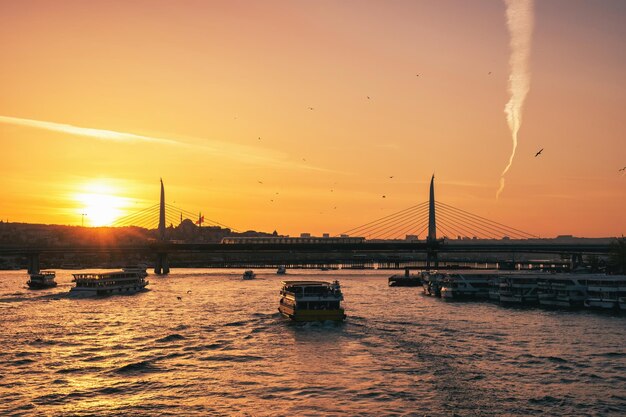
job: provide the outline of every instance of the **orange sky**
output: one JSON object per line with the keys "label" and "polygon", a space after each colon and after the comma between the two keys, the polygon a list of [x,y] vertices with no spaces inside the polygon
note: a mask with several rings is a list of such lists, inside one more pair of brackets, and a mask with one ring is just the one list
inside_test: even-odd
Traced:
{"label": "orange sky", "polygon": [[525,102],[518,149],[499,200],[494,197],[512,145],[503,109],[508,99],[509,45],[504,3],[499,1],[112,1],[1,1],[0,6],[0,193],[0,218],[12,221],[81,224],[81,213],[89,211],[85,224],[107,223],[112,217],[142,209],[158,202],[159,178],[164,177],[168,202],[234,227],[286,233],[338,233],[426,200],[430,175],[435,171],[438,200],[543,237],[567,234],[582,236],[616,236],[626,233],[626,176],[617,171],[626,165],[626,4],[622,1],[536,1],[530,70],[530,91]]}

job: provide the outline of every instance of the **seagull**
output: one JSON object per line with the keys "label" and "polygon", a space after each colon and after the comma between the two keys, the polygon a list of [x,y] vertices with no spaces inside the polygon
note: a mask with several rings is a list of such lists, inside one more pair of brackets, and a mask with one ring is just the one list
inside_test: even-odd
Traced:
{"label": "seagull", "polygon": [[261,181],[256,181],[260,184],[263,184],[263,182]]}
{"label": "seagull", "polygon": [[419,77],[420,74],[416,74],[416,77]]}
{"label": "seagull", "polygon": [[626,166],[618,170],[618,172],[625,171],[626,171]]}
{"label": "seagull", "polygon": [[187,294],[189,294],[193,291],[189,290],[188,289]]}
{"label": "seagull", "polygon": [[304,158],[302,158],[302,161],[306,162],[306,159]]}
{"label": "seagull", "polygon": [[535,155],[535,157],[539,156],[542,152],[543,151],[543,147],[542,149],[538,151]]}
{"label": "seagull", "polygon": [[368,101],[370,98],[370,96],[367,96]]}
{"label": "seagull", "polygon": [[491,75],[493,73],[490,71],[489,70],[488,75]]}
{"label": "seagull", "polygon": [[261,140],[261,137],[258,137],[258,140]]}
{"label": "seagull", "polygon": [[182,297],[178,296],[177,295],[177,299],[180,301],[182,301]]}
{"label": "seagull", "polygon": [[383,195],[382,198],[386,198],[386,195]]}
{"label": "seagull", "polygon": [[390,179],[393,179],[395,177],[393,176],[389,176]]}
{"label": "seagull", "polygon": [[314,110],[314,108],[312,107],[308,107],[309,110]]}

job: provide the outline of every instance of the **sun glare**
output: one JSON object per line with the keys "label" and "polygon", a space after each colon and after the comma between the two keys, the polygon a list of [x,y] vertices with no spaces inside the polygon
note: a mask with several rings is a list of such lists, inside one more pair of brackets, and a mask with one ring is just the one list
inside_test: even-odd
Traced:
{"label": "sun glare", "polygon": [[83,217],[81,223],[87,226],[97,227],[102,226],[110,226],[119,218],[126,214],[125,209],[128,205],[128,198],[119,196],[119,191],[109,184],[101,182],[87,184],[83,187],[84,191],[75,195],[80,211],[79,215]]}

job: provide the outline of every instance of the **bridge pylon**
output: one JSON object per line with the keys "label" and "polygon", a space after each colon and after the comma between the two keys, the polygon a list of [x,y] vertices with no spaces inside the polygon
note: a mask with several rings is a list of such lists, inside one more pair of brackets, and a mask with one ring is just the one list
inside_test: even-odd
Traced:
{"label": "bridge pylon", "polygon": [[[158,240],[161,242],[165,242],[166,238],[166,231],[165,200],[164,185],[162,179],[160,179],[160,204],[159,213],[158,236]],[[168,259],[168,254],[164,252],[160,253],[157,253],[157,259],[156,259],[154,272],[158,275],[169,274],[170,271]]]}
{"label": "bridge pylon", "polygon": [[438,254],[434,247],[437,243],[435,206],[434,179],[434,173],[430,183],[428,222],[428,226],[427,245],[428,243],[426,268],[428,271],[431,267],[438,268],[439,265],[438,260]]}

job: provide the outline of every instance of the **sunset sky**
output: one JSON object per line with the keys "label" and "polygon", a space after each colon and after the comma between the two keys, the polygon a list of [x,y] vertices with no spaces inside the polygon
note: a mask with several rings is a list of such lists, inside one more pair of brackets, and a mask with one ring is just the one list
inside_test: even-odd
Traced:
{"label": "sunset sky", "polygon": [[626,1],[536,0],[530,66],[530,89],[524,105],[518,148],[501,195],[496,199],[500,175],[509,158],[512,142],[503,107],[507,102],[510,51],[504,1],[154,1],[0,1],[0,219],[12,221],[79,225],[85,212],[85,225],[101,225],[159,202],[159,177],[164,179],[168,203],[242,230],[252,229],[296,235],[302,232],[335,234],[427,200],[430,176],[435,173],[437,199],[451,205],[546,238],[565,233],[588,237],[617,236],[626,233],[626,171],[618,172],[626,163]]}

